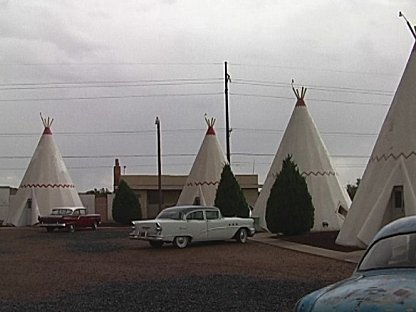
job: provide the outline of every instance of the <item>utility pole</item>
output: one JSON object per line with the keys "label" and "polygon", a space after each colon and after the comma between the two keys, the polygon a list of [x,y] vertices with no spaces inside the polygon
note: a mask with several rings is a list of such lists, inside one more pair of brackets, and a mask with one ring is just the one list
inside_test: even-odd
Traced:
{"label": "utility pole", "polygon": [[228,93],[228,82],[231,81],[230,76],[228,73],[227,68],[227,61],[224,62],[225,68],[225,74],[224,78],[225,86],[225,102],[226,132],[226,156],[229,164],[231,164],[230,157],[230,135],[229,116],[229,112]]}
{"label": "utility pole", "polygon": [[160,121],[158,117],[156,117],[155,124],[157,128],[157,144],[158,164],[158,192],[159,198],[158,205],[159,213],[162,209],[162,196],[161,177],[161,146],[160,127]]}

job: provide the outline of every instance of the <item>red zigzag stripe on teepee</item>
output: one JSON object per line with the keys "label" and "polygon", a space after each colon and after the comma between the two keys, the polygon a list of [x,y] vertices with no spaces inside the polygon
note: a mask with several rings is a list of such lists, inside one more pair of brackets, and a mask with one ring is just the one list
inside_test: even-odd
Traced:
{"label": "red zigzag stripe on teepee", "polygon": [[[336,175],[335,172],[325,171],[318,171],[314,172],[312,171],[310,172],[301,172],[300,174],[303,176],[312,176],[310,175],[317,176],[334,176]],[[277,174],[276,174],[271,175],[275,178],[279,175]]]}
{"label": "red zigzag stripe on teepee", "polygon": [[72,184],[24,184],[26,185],[21,185],[20,188],[74,188],[76,187]]}
{"label": "red zigzag stripe on teepee", "polygon": [[397,154],[399,155],[394,155],[393,153],[387,154],[389,155],[384,154],[380,156],[374,156],[370,158],[369,162],[385,160],[386,161],[390,158],[394,158],[392,159],[396,160],[401,157],[405,158],[406,159],[410,158],[412,156],[416,156],[416,152],[413,151],[407,154],[403,153],[404,152]]}
{"label": "red zigzag stripe on teepee", "polygon": [[216,185],[220,183],[218,181],[214,182],[210,182],[204,181],[202,182],[190,182],[185,185],[190,186],[208,185]]}
{"label": "red zigzag stripe on teepee", "polygon": [[326,171],[320,172],[322,171],[318,171],[316,172],[302,172],[301,175],[304,176],[312,176],[310,175],[319,176],[335,176],[335,173],[334,172]]}

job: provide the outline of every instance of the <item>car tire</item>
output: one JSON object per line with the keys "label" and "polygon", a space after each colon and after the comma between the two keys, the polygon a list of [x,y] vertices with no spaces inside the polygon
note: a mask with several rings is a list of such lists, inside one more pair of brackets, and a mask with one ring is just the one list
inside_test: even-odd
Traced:
{"label": "car tire", "polygon": [[52,227],[46,227],[47,232],[50,233],[54,231],[54,228]]}
{"label": "car tire", "polygon": [[248,234],[247,229],[243,228],[241,228],[237,233],[237,234],[236,238],[239,243],[245,244],[247,241]]}
{"label": "car tire", "polygon": [[73,233],[74,231],[75,233],[75,228],[74,224],[70,224],[69,226],[68,224],[68,228],[69,232]]}
{"label": "car tire", "polygon": [[162,247],[164,242],[162,241],[149,241],[150,246],[153,248],[160,248]]}
{"label": "car tire", "polygon": [[185,236],[177,236],[176,238],[175,236],[173,243],[176,248],[182,249],[187,247],[189,243],[189,237]]}
{"label": "car tire", "polygon": [[92,230],[95,230],[93,231],[97,230],[98,226],[98,224],[95,220],[95,222],[93,222],[92,226]]}

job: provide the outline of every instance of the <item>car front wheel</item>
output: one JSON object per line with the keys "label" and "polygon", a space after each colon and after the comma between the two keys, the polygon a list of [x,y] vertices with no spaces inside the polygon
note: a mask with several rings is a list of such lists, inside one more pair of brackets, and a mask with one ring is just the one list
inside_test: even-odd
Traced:
{"label": "car front wheel", "polygon": [[244,228],[243,228],[238,231],[237,236],[236,238],[239,243],[243,243],[243,244],[247,242],[247,240],[248,234],[246,229]]}
{"label": "car front wheel", "polygon": [[189,243],[189,237],[185,236],[178,236],[174,239],[173,243],[175,247],[182,249],[187,247]]}
{"label": "car front wheel", "polygon": [[75,228],[74,224],[70,224],[68,227],[69,232],[73,233],[74,231],[75,233]]}
{"label": "car front wheel", "polygon": [[92,230],[97,230],[98,226],[97,222],[94,222],[92,225]]}

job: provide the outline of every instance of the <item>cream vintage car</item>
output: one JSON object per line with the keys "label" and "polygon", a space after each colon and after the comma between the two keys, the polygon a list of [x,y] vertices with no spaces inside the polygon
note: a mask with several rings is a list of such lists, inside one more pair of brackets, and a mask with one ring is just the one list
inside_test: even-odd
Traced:
{"label": "cream vintage car", "polygon": [[152,220],[133,221],[133,227],[130,235],[130,239],[147,240],[153,248],[159,248],[165,243],[171,243],[178,248],[185,248],[192,242],[234,239],[241,243],[247,243],[247,238],[255,235],[254,222],[253,218],[223,217],[219,209],[215,207],[197,206],[174,206],[176,207],[167,208],[160,212],[158,216]]}

